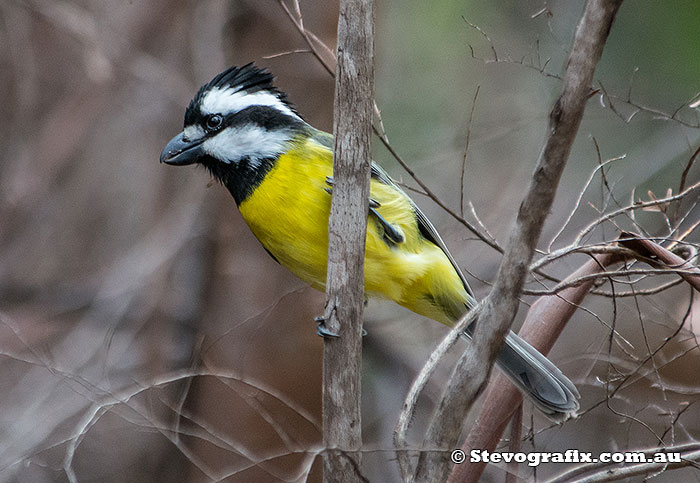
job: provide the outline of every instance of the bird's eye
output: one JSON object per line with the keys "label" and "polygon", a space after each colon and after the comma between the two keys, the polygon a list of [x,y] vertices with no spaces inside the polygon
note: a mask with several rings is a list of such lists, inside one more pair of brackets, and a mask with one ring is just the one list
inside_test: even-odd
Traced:
{"label": "bird's eye", "polygon": [[223,122],[223,117],[217,113],[212,115],[208,116],[205,122],[206,124],[206,128],[210,131],[214,131],[220,128]]}

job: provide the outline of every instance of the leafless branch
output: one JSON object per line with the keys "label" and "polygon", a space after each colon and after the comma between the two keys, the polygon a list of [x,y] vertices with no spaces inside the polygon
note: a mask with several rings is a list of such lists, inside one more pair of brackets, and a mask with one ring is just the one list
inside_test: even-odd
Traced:
{"label": "leafless branch", "polygon": [[313,53],[313,51],[309,49],[295,49],[289,51],[281,52],[274,54],[263,56],[264,59],[271,59],[284,56],[302,53]]}
{"label": "leafless branch", "polygon": [[600,171],[602,176],[604,176],[604,168],[609,164],[616,161],[621,160],[626,158],[626,155],[622,155],[617,157],[606,160],[605,162],[599,163],[597,167],[592,171],[579,194],[575,203],[574,208],[568,216],[557,232],[552,238],[548,246],[548,251],[551,251],[554,242],[560,237],[567,227],[581,204],[581,201],[593,180],[597,172]]}
{"label": "leafless branch", "polygon": [[[341,0],[338,21],[338,43],[334,127],[335,141],[333,175],[334,179],[329,227],[329,244],[325,311],[322,322],[327,330],[341,337],[325,337],[323,360],[323,442],[328,451],[324,453],[324,482],[356,482],[362,480],[359,468],[360,449],[362,445],[361,424],[361,390],[362,331],[364,300],[364,259],[369,193],[371,154],[371,132],[374,91],[374,4],[372,0]],[[299,19],[300,31],[305,31]]]}
{"label": "leafless branch", "polygon": [[[450,448],[457,443],[463,421],[475,398],[484,388],[497,353],[517,311],[518,301],[536,245],[582,118],[594,72],[621,0],[590,0],[577,29],[573,47],[564,77],[563,91],[551,112],[549,136],[528,190],[521,205],[504,254],[493,289],[480,307],[473,342],[459,361],[423,442],[427,447]],[[434,453],[421,453],[416,472],[416,481],[443,481],[449,470],[449,462],[441,455]]]}
{"label": "leafless branch", "polygon": [[[278,2],[294,25],[302,36],[309,47],[311,51],[325,69],[331,76],[335,76],[335,67],[326,57],[328,57],[334,61],[336,60],[335,56],[331,49],[327,46],[315,35],[304,27],[303,18],[298,0],[293,0],[295,8],[295,13],[292,13],[284,0],[278,0]],[[319,47],[325,51],[326,56],[323,55],[319,49]]]}
{"label": "leafless branch", "polygon": [[473,98],[473,99],[468,122],[467,127],[465,145],[461,167],[460,186],[460,216],[464,219],[464,199],[465,185],[464,185],[466,165],[471,135],[471,130],[474,111],[480,88],[478,85]]}
{"label": "leafless branch", "polygon": [[579,232],[575,240],[574,245],[580,244],[583,238],[587,235],[597,226],[620,215],[639,209],[662,206],[674,201],[680,200],[696,190],[700,187],[700,181],[689,187],[681,193],[663,198],[659,199],[654,199],[647,201],[638,201],[626,206],[605,214],[592,222]]}
{"label": "leafless branch", "polygon": [[[636,453],[643,453],[648,462],[633,464],[628,463],[622,466],[618,463],[593,463],[579,466],[553,479],[548,483],[585,482],[614,481],[626,478],[649,476],[661,470],[674,469],[690,466],[699,467],[700,455],[700,444],[694,443],[672,447],[655,448],[640,450]],[[677,463],[673,462],[653,462],[654,456],[659,453],[680,453],[681,461]]]}
{"label": "leafless branch", "polygon": [[[547,354],[563,329],[592,286],[592,278],[578,286],[566,288],[556,295],[543,297],[537,300],[529,310],[525,321],[520,331],[520,336],[524,338],[542,353]],[[482,411],[475,425],[471,429],[462,449],[468,454],[473,449],[485,449],[492,452],[495,448],[512,414],[521,404],[522,396],[518,390],[506,380],[505,376],[498,374],[488,385]],[[595,256],[561,283],[566,284],[569,279],[581,278],[601,272],[608,266],[619,260],[618,256],[608,253]],[[485,464],[456,465],[450,478],[455,482],[468,482],[477,481],[484,469]]]}
{"label": "leafless branch", "polygon": [[635,251],[649,263],[656,264],[676,270],[678,274],[696,290],[700,292],[700,271],[697,266],[697,261],[693,264],[694,259],[686,260],[657,244],[647,239],[637,237],[633,234],[627,233],[623,233],[621,236],[620,244]]}

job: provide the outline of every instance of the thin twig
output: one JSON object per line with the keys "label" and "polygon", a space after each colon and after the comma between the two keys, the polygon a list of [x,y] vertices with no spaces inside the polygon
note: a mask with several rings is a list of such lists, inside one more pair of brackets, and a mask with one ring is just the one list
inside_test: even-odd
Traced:
{"label": "thin twig", "polygon": [[278,0],[278,2],[292,22],[304,39],[314,55],[329,74],[333,77],[335,77],[335,67],[329,64],[319,51],[317,45],[322,45],[328,52],[330,49],[314,35],[305,29],[303,23],[303,19],[298,1],[294,0],[295,8],[297,14],[296,16],[291,12],[283,0]]}
{"label": "thin twig", "polygon": [[282,52],[281,52],[274,54],[267,55],[262,57],[264,59],[271,59],[289,55],[303,53],[313,53],[313,51],[309,49],[296,49],[288,51]]}
{"label": "thin twig", "polygon": [[657,199],[646,201],[637,201],[632,204],[614,211],[606,214],[588,225],[578,234],[574,244],[577,245],[581,243],[581,240],[597,226],[621,214],[631,211],[644,208],[666,204],[673,201],[682,199],[683,198],[700,187],[700,183],[699,181],[682,192],[676,195],[666,197],[661,199]]}
{"label": "thin twig", "polygon": [[460,216],[464,219],[464,198],[465,186],[464,182],[465,178],[465,173],[468,153],[471,135],[471,130],[474,111],[480,88],[480,86],[477,86],[472,102],[466,133],[466,139],[461,167],[460,186]]}
{"label": "thin twig", "polygon": [[[697,466],[697,462],[700,458],[700,444],[695,443],[673,447],[655,448],[636,451],[644,454],[648,462],[634,464],[630,463],[621,466],[617,463],[595,463],[580,465],[549,481],[549,483],[592,482],[614,481],[626,478],[640,477],[649,475],[662,468],[675,469],[690,466]],[[659,453],[681,453],[681,459],[680,463],[654,462],[654,456]]]}
{"label": "thin twig", "polygon": [[604,179],[604,167],[613,162],[620,160],[626,159],[626,155],[624,155],[609,159],[604,162],[598,164],[594,170],[592,171],[580,192],[574,205],[574,209],[570,213],[560,228],[550,241],[547,250],[551,251],[554,242],[559,238],[571,221],[576,212],[580,206],[583,197],[598,171],[601,171],[601,175]]}

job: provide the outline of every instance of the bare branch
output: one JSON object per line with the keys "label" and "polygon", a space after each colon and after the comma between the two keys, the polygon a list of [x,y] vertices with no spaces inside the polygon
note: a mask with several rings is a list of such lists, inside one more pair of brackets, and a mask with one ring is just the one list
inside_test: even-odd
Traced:
{"label": "bare branch", "polygon": [[[682,173],[678,191],[682,193],[685,189],[686,184],[688,175],[700,153],[700,145],[693,153],[689,159],[687,164]],[[680,204],[680,200],[673,203],[675,213],[679,212],[678,211],[678,205]]]}
{"label": "bare branch", "polygon": [[306,30],[303,24],[303,19],[298,1],[294,1],[295,7],[296,15],[290,11],[289,7],[285,4],[283,0],[278,0],[278,2],[299,32],[302,36],[316,58],[331,76],[335,76],[335,67],[328,61],[324,57],[317,47],[321,46],[332,59],[335,60],[333,53],[321,40],[312,33]]}
{"label": "bare branch", "polygon": [[[563,90],[550,115],[549,135],[529,188],[521,205],[504,254],[493,289],[481,306],[472,344],[459,361],[452,378],[424,440],[425,447],[444,448],[454,447],[461,431],[462,423],[474,400],[484,388],[493,363],[518,309],[518,300],[545,220],[553,201],[556,190],[583,115],[594,73],[621,0],[590,0],[579,24],[565,74]],[[449,461],[440,453],[429,452],[420,454],[416,477],[416,481],[444,481],[449,469]]]}
{"label": "bare branch", "polygon": [[[549,483],[582,482],[612,481],[639,476],[648,476],[660,470],[673,469],[691,466],[697,467],[700,459],[700,445],[695,443],[673,447],[655,448],[637,451],[644,454],[648,462],[633,464],[628,463],[621,467],[619,463],[594,463],[579,466],[549,481]],[[653,462],[654,456],[659,453],[680,453],[680,462]]]}
{"label": "bare branch", "polygon": [[341,337],[325,337],[323,360],[323,439],[326,450],[323,457],[324,482],[356,482],[362,479],[359,469],[360,450],[362,445],[361,424],[361,390],[362,330],[364,299],[364,259],[369,193],[371,154],[371,133],[374,91],[374,4],[372,0],[341,0],[338,21],[338,43],[334,127],[335,141],[333,175],[334,183],[329,224],[329,244],[326,286],[326,305],[323,320],[327,330]]}
{"label": "bare branch", "polygon": [[696,290],[700,292],[700,270],[689,261],[682,258],[650,240],[639,238],[633,234],[623,233],[621,236],[620,244],[637,252],[649,263],[655,264],[658,263],[665,267],[674,269],[678,274]]}
{"label": "bare branch", "polygon": [[466,17],[462,16],[463,21],[469,25],[472,28],[478,31],[485,39],[489,45],[493,55],[493,62],[499,62],[500,60],[497,52],[493,43],[491,39],[481,27],[470,22]]}
{"label": "bare branch", "polygon": [[274,54],[267,55],[262,57],[264,59],[271,59],[299,53],[313,53],[313,51],[309,49],[295,49],[289,51],[281,52]]}
{"label": "bare branch", "polygon": [[385,138],[380,133],[376,126],[373,126],[373,130],[382,143],[394,158],[401,166],[416,182],[424,192],[431,199],[446,212],[463,225],[482,241],[500,253],[503,253],[503,248],[487,236],[483,234],[473,225],[445,204],[416,174],[413,170],[401,157]]}
{"label": "bare branch", "polygon": [[466,166],[471,134],[472,121],[477,98],[480,90],[480,86],[477,86],[473,99],[467,127],[465,145],[461,167],[460,186],[460,216],[464,218],[464,189],[465,187],[464,183]]}
{"label": "bare branch", "polygon": [[622,155],[617,157],[609,159],[604,162],[598,164],[596,168],[592,171],[579,194],[575,203],[574,208],[549,243],[548,248],[550,251],[555,241],[559,238],[571,221],[581,204],[583,197],[594,178],[596,173],[600,170],[601,172],[601,176],[604,177],[604,167],[615,161],[626,159],[626,155]]}
{"label": "bare branch", "polygon": [[[527,294],[541,296],[552,295],[556,294],[568,288],[579,286],[586,282],[598,280],[602,278],[623,277],[627,277],[633,275],[661,275],[676,274],[680,276],[700,276],[700,273],[693,269],[665,268],[653,268],[649,269],[624,269],[586,275],[560,283],[556,287],[549,290],[529,290]],[[639,282],[639,279],[626,281],[624,280],[615,280],[616,283],[621,283],[633,285]],[[635,296],[639,294],[635,291],[631,296]]]}
{"label": "bare branch", "polygon": [[413,473],[405,452],[407,448],[407,433],[415,412],[418,398],[443,356],[456,342],[460,336],[474,320],[478,312],[478,308],[475,308],[459,321],[431,354],[413,383],[405,399],[394,433],[394,443],[399,452],[399,460],[404,480],[410,480]]}
{"label": "bare branch", "polygon": [[[530,309],[520,332],[521,336],[545,355],[553,345],[566,324],[591,288],[593,281],[589,278],[588,281],[576,287],[570,287],[555,296],[549,296],[538,299]],[[480,415],[461,449],[468,454],[473,449],[494,450],[512,414],[522,403],[522,396],[518,390],[506,380],[501,373],[489,383]],[[571,279],[575,279],[602,272],[608,266],[619,260],[618,256],[609,253],[595,256],[567,278],[562,284],[566,284]],[[486,466],[483,464],[456,465],[451,476],[451,481],[477,481]]]}
{"label": "bare branch", "polygon": [[635,202],[627,206],[606,214],[591,223],[580,232],[575,241],[575,244],[580,244],[582,239],[588,234],[597,226],[604,222],[609,220],[621,214],[635,210],[650,207],[663,205],[673,201],[679,200],[683,198],[700,187],[700,182],[698,182],[688,188],[679,194],[659,199],[655,199],[647,201],[641,201]]}

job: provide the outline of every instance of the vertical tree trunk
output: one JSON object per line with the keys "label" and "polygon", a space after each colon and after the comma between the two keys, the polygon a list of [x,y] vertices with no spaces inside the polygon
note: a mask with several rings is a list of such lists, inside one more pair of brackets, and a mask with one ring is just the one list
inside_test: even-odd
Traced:
{"label": "vertical tree trunk", "polygon": [[329,330],[341,336],[325,339],[323,361],[323,440],[327,451],[324,456],[324,482],[354,482],[360,480],[361,421],[360,416],[361,356],[361,338],[364,296],[364,256],[369,197],[372,109],[374,86],[373,0],[341,0],[338,24],[338,41],[334,111],[334,128],[335,138],[333,195],[329,225],[329,246],[326,297],[325,323]]}

